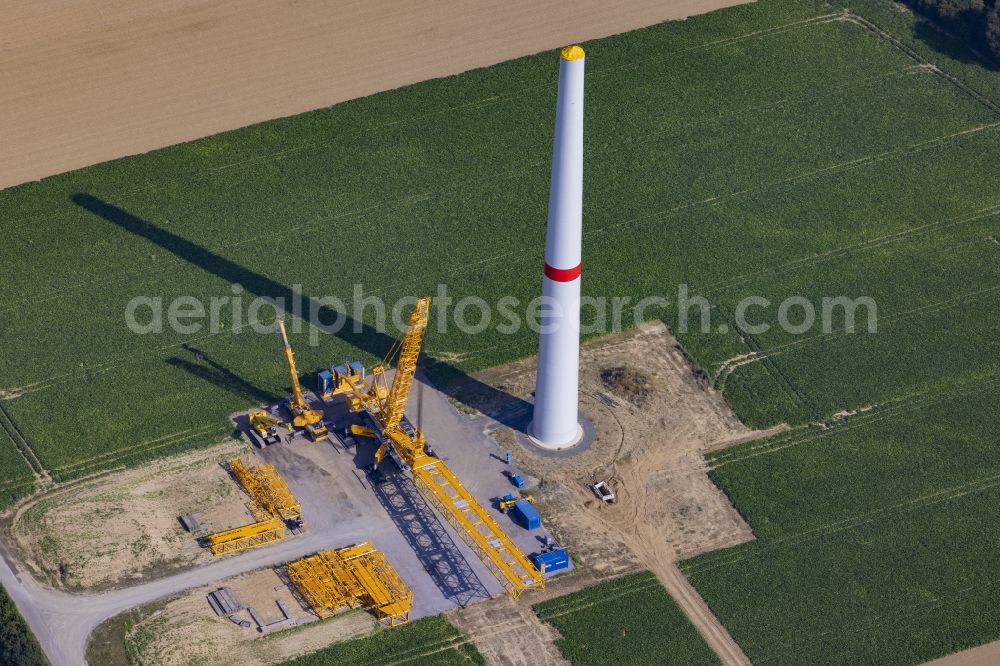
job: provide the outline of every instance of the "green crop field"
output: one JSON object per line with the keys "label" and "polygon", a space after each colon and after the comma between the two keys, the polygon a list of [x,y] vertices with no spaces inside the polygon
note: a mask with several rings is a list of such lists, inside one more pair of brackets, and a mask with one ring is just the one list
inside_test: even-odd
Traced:
{"label": "green crop field", "polygon": [[[759,205],[770,220],[806,225],[810,233],[860,231],[856,236],[827,239],[827,250],[731,278],[719,277],[719,290],[739,292],[749,283],[773,300],[788,292],[805,294],[868,293],[876,298],[879,310],[878,334],[792,336],[773,329],[768,336],[746,336],[749,349],[733,349],[730,357],[755,352],[761,357],[729,374],[709,339],[696,357],[711,359],[715,381],[744,420],[757,426],[783,421],[814,425],[710,455],[713,477],[752,525],[758,541],[687,561],[684,571],[755,664],[913,664],[1000,637],[1000,616],[996,612],[999,526],[993,508],[1000,486],[1000,454],[997,449],[1000,269],[995,122],[1000,76],[970,61],[953,60],[912,36],[921,32],[910,17],[891,5],[874,2],[851,7],[900,39],[900,47],[916,58],[934,62],[948,85],[966,93],[987,115],[954,134],[932,114],[913,126],[944,128],[939,137],[873,153],[861,163],[827,169],[818,174],[823,182],[803,189],[804,178]],[[926,112],[932,105],[913,102]]]}
{"label": "green crop field", "polygon": [[[227,432],[227,414],[285,393],[287,381],[275,338],[241,328],[230,306],[220,307],[218,332],[133,334],[125,325],[126,305],[137,295],[169,302],[182,294],[206,304],[213,298],[335,296],[350,304],[355,290],[391,300],[446,285],[452,297],[514,295],[526,303],[537,293],[544,229],[556,59],[546,53],[0,191],[0,215],[9,234],[1,250],[0,324],[5,344],[0,359],[4,410],[42,466],[56,479],[67,479],[215,439]],[[680,282],[713,300],[713,327],[728,321],[733,303],[745,295],[872,295],[887,334],[876,336],[748,336],[692,333],[679,335],[749,423],[803,422],[945,380],[957,367],[982,371],[980,357],[961,350],[994,342],[995,323],[960,321],[995,305],[996,291],[974,287],[995,283],[994,204],[998,112],[984,94],[933,71],[889,40],[812,2],[756,4],[588,43],[586,292],[603,296],[673,295]],[[516,334],[463,334],[453,325],[443,334],[434,326],[426,346],[432,356],[451,359],[454,372],[474,370],[532,354],[536,338],[525,326]],[[365,324],[307,346],[307,325],[295,338],[301,368],[312,371],[349,356],[379,358],[391,340]],[[724,359],[759,349],[778,350],[731,373],[719,372]],[[8,482],[23,490],[28,466],[11,457]],[[875,362],[881,377],[854,381]],[[672,321],[676,308],[658,313]]]}
{"label": "green crop field", "polygon": [[[450,296],[478,295],[493,303],[504,294],[529,302],[539,287],[557,58],[546,53],[0,191],[0,215],[9,234],[1,250],[0,324],[5,343],[0,360],[4,412],[53,478],[67,479],[216,439],[228,432],[227,414],[285,394],[288,381],[275,337],[239,325],[230,302],[219,307],[217,331],[132,333],[125,324],[126,305],[138,295],[168,303],[182,295],[209,306],[211,299],[267,297],[338,297],[350,305],[354,292],[393,300],[447,286]],[[779,301],[789,294],[875,297],[882,335],[765,335],[678,333],[748,423],[805,422],[996,365],[996,323],[976,313],[996,306],[997,245],[992,242],[1000,115],[991,101],[929,68],[892,42],[826,6],[806,1],[756,4],[588,43],[585,292],[610,297],[674,296],[680,282],[713,301],[713,328],[730,321],[733,304],[749,293]],[[426,349],[459,373],[533,354],[533,332],[465,334],[452,324],[445,333],[432,326]],[[308,373],[355,355],[369,362],[381,356],[394,336],[373,331],[374,312],[368,309],[338,335],[322,335],[313,347],[300,318],[291,320],[300,367]],[[760,361],[721,372],[723,360],[755,350],[772,350]],[[12,460],[11,484],[29,478],[27,466]],[[658,313],[672,322],[676,307]]]}
{"label": "green crop field", "polygon": [[758,536],[758,541],[702,556],[684,563],[683,569],[754,663],[807,664],[913,664],[1000,637],[1000,615],[996,611],[1000,522],[994,507],[1000,499],[1000,455],[995,434],[1000,387],[995,379],[903,399],[826,427],[817,426],[717,453],[711,457],[713,479],[731,496]]}
{"label": "green crop field", "polygon": [[31,492],[35,486],[35,477],[32,472],[32,468],[27,461],[31,460],[38,464],[32,452],[23,435],[11,420],[0,402],[0,469],[4,470],[4,474],[0,479],[0,506],[5,506],[20,497]]}
{"label": "green crop field", "polygon": [[442,615],[418,620],[390,631],[378,631],[373,635],[339,643],[287,662],[285,666],[317,666],[333,664],[340,666],[365,666],[391,663],[418,666],[466,666],[481,665],[485,663],[475,647],[465,642],[461,634]]}
{"label": "green crop field", "polygon": [[536,605],[534,609],[539,618],[555,627],[563,637],[555,642],[567,660],[578,666],[613,664],[664,666],[670,664],[689,666],[719,664],[719,660],[651,572],[643,572],[598,585]]}
{"label": "green crop field", "polygon": [[[761,427],[783,422],[802,427],[776,439],[718,453],[713,475],[756,529],[759,542],[689,562],[687,573],[755,661],[915,661],[1000,635],[992,592],[998,561],[992,513],[1000,339],[1000,74],[883,0],[764,0],[756,3],[588,43],[584,291],[592,296],[675,299],[680,283],[712,303],[710,332],[677,331],[678,307],[657,309],[746,424]],[[251,331],[223,306],[218,331],[131,333],[125,324],[126,305],[135,297],[196,299],[334,296],[350,304],[355,293],[389,299],[447,289],[452,298],[515,296],[526,304],[539,290],[558,57],[549,52],[58,176],[1,191],[0,302],[0,503],[30,490],[34,471],[64,480],[212,441],[228,433],[227,415],[287,393],[287,375],[274,335]],[[877,305],[877,333],[844,334],[835,315],[831,331],[751,333],[736,326],[735,306],[746,296],[766,297],[775,307],[752,310],[755,321],[775,324],[777,304],[789,297],[870,297]],[[537,337],[529,330],[469,334],[432,324],[426,346],[441,378],[532,355]],[[355,355],[367,363],[383,355],[395,332],[377,333],[369,308],[355,327],[308,345],[310,330],[290,318],[299,366],[308,373]]]}

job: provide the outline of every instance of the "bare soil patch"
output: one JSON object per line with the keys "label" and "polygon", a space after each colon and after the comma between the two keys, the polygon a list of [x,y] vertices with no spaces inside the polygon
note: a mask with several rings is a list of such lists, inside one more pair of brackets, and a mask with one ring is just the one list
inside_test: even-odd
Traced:
{"label": "bare soil patch", "polygon": [[655,390],[650,377],[645,371],[630,365],[606,368],[602,370],[600,374],[602,380],[609,389],[638,407],[645,407]]}
{"label": "bare soil patch", "polygon": [[[752,539],[753,533],[725,497],[708,478],[703,452],[761,435],[744,426],[731,411],[720,394],[698,381],[698,376],[663,325],[655,323],[628,334],[600,339],[583,346],[581,360],[581,412],[595,424],[597,438],[587,451],[570,458],[545,457],[533,449],[519,445],[508,429],[495,432],[502,445],[514,449],[517,463],[542,480],[536,495],[547,521],[573,553],[576,562],[602,576],[617,575],[650,563],[637,555],[628,543],[640,540],[671,562]],[[516,396],[529,396],[534,384],[534,360],[528,360],[486,372],[477,377]],[[642,379],[644,405],[634,404],[627,395],[613,394],[605,380],[609,369],[631,368],[628,374]],[[603,505],[590,490],[591,483],[608,480],[619,497],[615,504]],[[601,395],[611,397],[611,405]]]}
{"label": "bare soil patch", "polygon": [[[223,586],[233,588],[244,605],[253,606],[265,623],[276,622],[284,617],[277,605],[280,598],[291,611],[294,618],[302,622],[313,617],[293,596],[274,569],[263,569],[198,588],[132,613],[133,622],[124,633],[124,644],[136,663],[164,666],[184,666],[194,663],[259,666],[281,663],[297,656],[320,649],[332,643],[369,634],[376,626],[374,618],[364,611],[349,612],[321,622],[317,621],[269,634],[260,634],[254,625],[246,629],[224,617],[218,617],[209,606],[206,594]],[[239,616],[249,620],[249,614],[244,610]]]}
{"label": "bare soil patch", "polygon": [[272,1],[167,0],[142,4],[126,0],[10,0],[0,4],[0,25],[6,27],[0,45],[0,88],[5,94],[0,109],[0,188],[127,155],[135,154],[278,117],[292,115],[381,91],[583,41],[737,4],[746,0],[627,0],[616,3],[580,0],[568,12],[565,3],[512,0],[507,2],[411,3],[371,0],[330,3],[319,0]]}
{"label": "bare soil patch", "polygon": [[926,663],[925,666],[993,666],[1000,662],[1000,640],[951,654]]}
{"label": "bare soil patch", "polygon": [[553,643],[560,635],[553,627],[544,623],[535,615],[529,602],[515,602],[505,595],[448,613],[449,619],[477,649],[484,658],[487,664],[507,666],[565,666],[569,664]]}
{"label": "bare soil patch", "polygon": [[132,582],[182,567],[211,561],[211,554],[198,544],[197,536],[186,532],[177,517],[197,511],[204,512],[200,519],[207,530],[217,531],[252,522],[243,494],[222,463],[246,450],[245,443],[229,441],[212,447],[169,457],[148,465],[103,476],[48,492],[21,507],[11,520],[9,544],[34,575],[52,586],[73,589],[97,589]]}

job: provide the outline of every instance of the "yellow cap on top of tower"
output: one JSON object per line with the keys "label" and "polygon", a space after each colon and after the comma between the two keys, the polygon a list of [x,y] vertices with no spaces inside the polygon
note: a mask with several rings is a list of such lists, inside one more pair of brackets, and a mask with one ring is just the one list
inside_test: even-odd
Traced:
{"label": "yellow cap on top of tower", "polygon": [[572,61],[578,60],[584,58],[585,52],[581,46],[577,45],[572,45],[562,49],[561,53],[561,57],[563,60]]}

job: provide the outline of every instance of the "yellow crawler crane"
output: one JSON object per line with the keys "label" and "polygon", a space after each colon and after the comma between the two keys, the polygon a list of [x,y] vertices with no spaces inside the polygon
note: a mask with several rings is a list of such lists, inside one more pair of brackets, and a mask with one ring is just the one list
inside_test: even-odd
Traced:
{"label": "yellow crawler crane", "polygon": [[[482,561],[512,598],[516,599],[525,591],[531,589],[544,590],[544,577],[492,517],[464,487],[447,466],[439,459],[426,454],[424,434],[403,419],[406,402],[413,380],[424,334],[427,328],[430,298],[425,297],[418,300],[411,314],[405,336],[388,354],[384,363],[373,369],[371,386],[357,373],[337,377],[338,388],[343,385],[354,409],[365,411],[376,426],[381,443],[376,455],[376,465],[381,462],[390,446],[412,471],[415,485]],[[396,371],[391,388],[386,388],[385,365],[397,353]]]}
{"label": "yellow crawler crane", "polygon": [[287,401],[287,405],[293,416],[293,424],[297,427],[304,428],[314,442],[328,439],[329,433],[322,421],[323,417],[323,411],[313,409],[306,400],[302,392],[294,360],[294,354],[291,348],[285,327],[284,321],[279,319],[277,324],[290,374],[293,394]]}
{"label": "yellow crawler crane", "polygon": [[321,618],[331,617],[342,609],[363,606],[371,609],[382,624],[389,627],[407,623],[412,605],[412,593],[382,553],[368,542],[333,551],[325,551],[288,565],[289,578],[316,615]]}

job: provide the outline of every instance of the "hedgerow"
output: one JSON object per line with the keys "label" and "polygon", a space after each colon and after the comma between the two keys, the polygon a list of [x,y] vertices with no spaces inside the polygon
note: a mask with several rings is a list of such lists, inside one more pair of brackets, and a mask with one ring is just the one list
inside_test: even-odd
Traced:
{"label": "hedgerow", "polygon": [[0,586],[0,666],[48,666],[49,662],[42,651],[37,641],[6,591]]}

